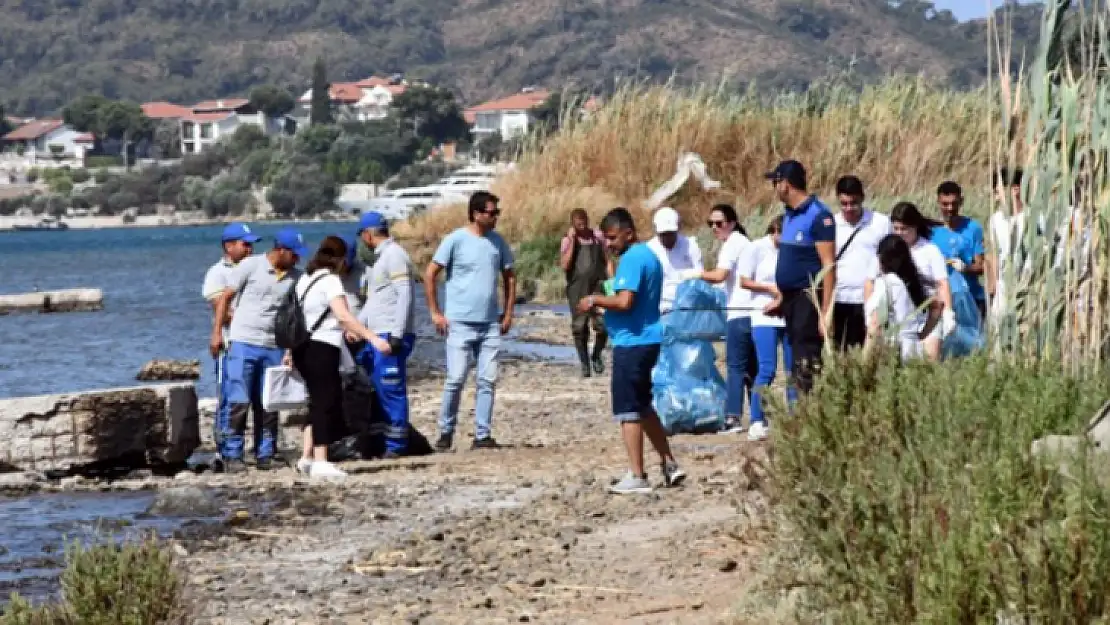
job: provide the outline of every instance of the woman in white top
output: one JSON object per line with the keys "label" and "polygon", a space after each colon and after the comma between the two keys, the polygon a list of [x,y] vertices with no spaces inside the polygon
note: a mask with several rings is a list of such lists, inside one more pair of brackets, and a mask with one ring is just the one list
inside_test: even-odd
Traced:
{"label": "woman in white top", "polygon": [[358,321],[350,310],[342,278],[349,270],[347,263],[347,245],[340,237],[328,236],[321,244],[294,287],[296,296],[301,299],[304,318],[311,333],[311,339],[292,351],[293,364],[304,380],[308,395],[308,424],[304,429],[302,457],[296,464],[297,470],[317,477],[342,477],[346,474],[327,460],[327,446],[341,438],[343,420],[342,403],[341,350],[346,349],[345,333],[368,341],[378,349],[388,351],[388,344]]}
{"label": "woman in white top", "polygon": [[936,226],[935,222],[924,217],[914,204],[907,202],[900,202],[893,207],[890,217],[894,234],[900,236],[908,245],[915,265],[925,287],[927,295],[940,305],[940,323],[935,324],[926,338],[923,345],[926,355],[930,360],[939,361],[940,357],[942,339],[952,332],[956,326],[951,293],[949,286],[947,265],[944,256],[938,247],[929,240],[932,228]]}
{"label": "woman in white top", "polygon": [[745,396],[750,393],[757,367],[754,345],[751,332],[751,314],[750,293],[739,282],[737,268],[741,259],[751,244],[734,208],[727,204],[717,204],[711,211],[708,223],[717,239],[724,243],[718,255],[716,269],[703,271],[694,269],[682,273],[681,279],[700,278],[714,284],[725,284],[727,294],[727,316],[728,326],[726,338],[727,389],[724,432],[740,432]]}
{"label": "woman in white top", "polygon": [[[748,434],[749,440],[765,440],[769,432],[762,406],[761,392],[770,386],[776,375],[781,345],[785,371],[792,371],[793,359],[790,341],[786,334],[785,318],[767,313],[782,304],[775,282],[775,274],[784,217],[780,216],[772,221],[767,230],[767,235],[753,243],[751,253],[746,255],[739,269],[741,282],[752,292],[750,305],[753,310],[751,314],[752,333],[758,366],[751,394],[751,422]],[[793,404],[797,399],[797,389],[788,382],[786,393],[788,403]]]}
{"label": "woman in white top", "polygon": [[902,237],[892,234],[881,240],[877,248],[878,277],[874,279],[870,294],[865,303],[865,315],[868,322],[868,338],[864,349],[871,349],[876,340],[885,340],[899,345],[903,360],[925,356],[922,332],[930,318],[930,300],[910,249]]}

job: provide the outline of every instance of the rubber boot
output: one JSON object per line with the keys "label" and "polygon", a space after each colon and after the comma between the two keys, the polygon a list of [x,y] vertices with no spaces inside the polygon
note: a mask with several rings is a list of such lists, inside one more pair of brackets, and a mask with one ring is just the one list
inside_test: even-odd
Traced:
{"label": "rubber boot", "polygon": [[588,337],[584,333],[574,335],[575,346],[581,365],[582,377],[587,378],[592,376],[588,346]]}
{"label": "rubber boot", "polygon": [[603,354],[607,341],[607,333],[595,333],[595,342],[593,348],[592,358],[591,359],[594,373],[601,376],[605,371],[605,364],[603,358]]}

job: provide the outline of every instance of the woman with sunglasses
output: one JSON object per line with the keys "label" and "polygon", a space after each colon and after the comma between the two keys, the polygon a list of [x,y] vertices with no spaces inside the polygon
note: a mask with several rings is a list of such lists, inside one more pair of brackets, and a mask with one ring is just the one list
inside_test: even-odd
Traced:
{"label": "woman with sunglasses", "polygon": [[717,269],[694,272],[683,278],[699,278],[714,284],[725,284],[727,295],[727,313],[728,331],[726,339],[727,383],[726,416],[723,432],[734,433],[742,431],[742,418],[745,396],[750,394],[757,368],[757,363],[751,325],[751,293],[740,285],[738,267],[751,244],[734,208],[726,203],[713,206],[707,223],[716,238],[724,243],[717,258]]}

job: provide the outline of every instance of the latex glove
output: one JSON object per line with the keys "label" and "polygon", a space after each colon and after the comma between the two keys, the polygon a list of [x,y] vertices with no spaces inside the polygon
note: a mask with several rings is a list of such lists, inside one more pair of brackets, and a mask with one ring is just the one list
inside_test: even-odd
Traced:
{"label": "latex glove", "polygon": [[942,338],[946,338],[954,332],[957,326],[956,319],[954,313],[951,309],[946,308],[942,313],[941,318],[941,330]]}
{"label": "latex glove", "polygon": [[684,281],[697,279],[701,279],[703,274],[702,270],[694,269],[686,269],[679,272],[679,277],[680,281]]}
{"label": "latex glove", "polygon": [[963,273],[966,269],[966,264],[961,260],[957,258],[953,258],[948,261],[948,264],[957,272]]}

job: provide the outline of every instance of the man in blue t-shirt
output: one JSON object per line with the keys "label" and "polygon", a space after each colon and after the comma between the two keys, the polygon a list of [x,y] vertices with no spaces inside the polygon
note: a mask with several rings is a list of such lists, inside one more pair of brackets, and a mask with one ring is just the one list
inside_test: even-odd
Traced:
{"label": "man in blue t-shirt", "polygon": [[802,393],[812,389],[813,375],[820,364],[824,339],[831,336],[831,324],[836,282],[836,230],[834,218],[826,206],[814,195],[808,193],[806,169],[798,161],[786,160],[765,176],[771,181],[785,210],[775,278],[780,295],[779,308],[785,320],[786,333],[793,349],[793,375],[796,386]]}
{"label": "man in blue t-shirt", "polygon": [[686,477],[673,456],[664,430],[652,404],[653,397],[651,375],[659,356],[662,333],[659,309],[663,286],[663,267],[648,245],[638,242],[634,222],[629,210],[616,207],[606,215],[600,226],[610,250],[621,257],[613,279],[613,295],[590,295],[580,299],[576,308],[581,314],[602,308],[613,351],[611,390],[614,418],[620,425],[630,465],[630,472],[609,490],[617,494],[649,493],[652,489],[644,470],[643,441],[645,434],[661,458],[664,483],[668,486],[678,485]]}
{"label": "man in blue t-shirt", "polygon": [[985,255],[984,234],[982,226],[974,220],[960,214],[963,202],[962,189],[959,184],[953,181],[945,181],[937,187],[937,199],[945,229],[934,229],[931,240],[941,251],[952,270],[961,273],[967,282],[971,293],[984,320],[986,312],[986,294],[979,277],[984,273],[984,259]]}

